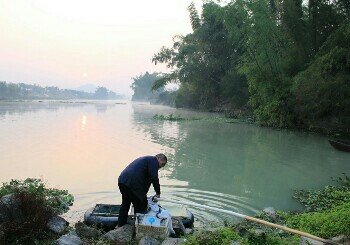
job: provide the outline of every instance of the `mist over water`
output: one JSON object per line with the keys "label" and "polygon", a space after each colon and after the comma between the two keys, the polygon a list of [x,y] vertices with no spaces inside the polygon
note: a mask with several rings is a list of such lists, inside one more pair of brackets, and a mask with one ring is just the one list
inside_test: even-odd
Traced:
{"label": "mist over water", "polygon": [[[160,171],[160,181],[162,189],[162,196],[174,200],[203,204],[247,214],[254,214],[263,208],[269,206],[285,210],[293,210],[301,208],[291,197],[294,189],[320,188],[331,182],[331,177],[339,177],[343,172],[350,174],[350,155],[333,149],[328,143],[326,138],[318,135],[284,130],[280,131],[241,123],[227,123],[223,120],[207,119],[219,116],[214,114],[202,113],[140,103],[131,103],[121,104],[116,101],[78,101],[72,102],[45,101],[41,102],[0,102],[0,182],[33,177],[45,179],[49,186],[66,189],[75,196],[74,204],[67,216],[71,222],[82,219],[84,211],[98,203],[121,203],[121,198],[117,185],[117,179],[120,173],[131,161],[140,156],[164,152],[169,160],[166,168]],[[197,225],[206,225],[226,220],[234,222],[233,218],[214,212],[188,207],[195,215]],[[173,122],[152,119],[155,114],[171,114],[176,114],[189,118],[206,118],[202,120],[193,120]],[[161,204],[175,214],[181,212],[182,206],[166,203]],[[149,194],[155,193],[151,187]]]}

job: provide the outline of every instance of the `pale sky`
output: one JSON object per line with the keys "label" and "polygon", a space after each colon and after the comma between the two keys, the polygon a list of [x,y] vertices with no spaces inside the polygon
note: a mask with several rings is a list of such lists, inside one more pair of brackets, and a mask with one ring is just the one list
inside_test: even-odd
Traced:
{"label": "pale sky", "polygon": [[[191,29],[187,7],[192,0],[136,0],[132,1],[108,0],[0,0],[0,81],[34,83],[44,86],[57,86],[61,88],[72,88],[89,83],[107,87],[117,92],[131,94],[130,85],[134,76],[146,71],[165,71],[165,66],[154,65],[151,61],[153,54],[159,51],[162,46],[171,46],[173,35],[190,33]],[[195,3],[200,11],[201,0],[196,0]]]}

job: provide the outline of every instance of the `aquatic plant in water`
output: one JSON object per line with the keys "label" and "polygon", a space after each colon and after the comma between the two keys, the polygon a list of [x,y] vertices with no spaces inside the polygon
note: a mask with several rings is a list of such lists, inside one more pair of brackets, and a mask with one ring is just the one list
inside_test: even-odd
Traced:
{"label": "aquatic plant in water", "polygon": [[198,118],[187,118],[183,117],[180,115],[168,114],[170,115],[165,115],[159,114],[161,115],[155,114],[153,117],[153,119],[160,120],[173,121],[177,121],[194,120],[201,120]]}

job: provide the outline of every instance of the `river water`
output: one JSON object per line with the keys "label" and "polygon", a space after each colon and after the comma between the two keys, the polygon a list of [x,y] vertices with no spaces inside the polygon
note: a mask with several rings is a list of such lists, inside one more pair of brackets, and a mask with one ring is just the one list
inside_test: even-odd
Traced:
{"label": "river water", "polygon": [[[139,156],[154,155],[163,151],[168,157],[168,165],[160,171],[160,181],[162,189],[162,196],[173,200],[191,202],[208,205],[247,214],[254,214],[263,208],[270,206],[284,210],[297,210],[301,207],[292,197],[294,189],[316,189],[332,182],[331,177],[337,177],[344,173],[350,174],[350,154],[337,151],[330,146],[326,138],[318,135],[284,130],[279,131],[250,124],[229,122],[214,114],[196,112],[140,103],[109,101],[71,101],[67,102],[51,101],[35,102],[0,102],[0,182],[31,177],[42,178],[49,186],[66,189],[75,196],[75,202],[66,217],[73,222],[82,218],[84,211],[98,203],[120,203],[121,199],[117,186],[117,178],[126,165]],[[236,221],[230,217],[193,207],[187,208],[195,214],[196,224],[201,225]],[[171,113],[190,119],[198,118],[203,120],[163,121],[153,119],[154,114],[168,115]],[[184,207],[167,203],[161,204],[175,214],[180,214]],[[155,193],[151,187],[149,194]]]}

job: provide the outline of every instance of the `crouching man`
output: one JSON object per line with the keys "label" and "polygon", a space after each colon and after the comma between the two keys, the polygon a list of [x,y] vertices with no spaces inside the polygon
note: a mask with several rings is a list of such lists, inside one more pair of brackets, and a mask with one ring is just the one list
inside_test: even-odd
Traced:
{"label": "crouching man", "polygon": [[127,223],[128,212],[130,208],[131,202],[134,206],[135,213],[143,213],[147,211],[147,194],[151,184],[152,184],[158,198],[161,196],[160,187],[158,175],[158,170],[163,167],[164,167],[167,162],[167,157],[163,154],[160,153],[155,156],[146,156],[138,158],[132,162],[123,170],[118,179],[118,183],[119,189],[122,195],[122,202],[121,207],[119,213],[118,222],[118,226],[121,227]]}

